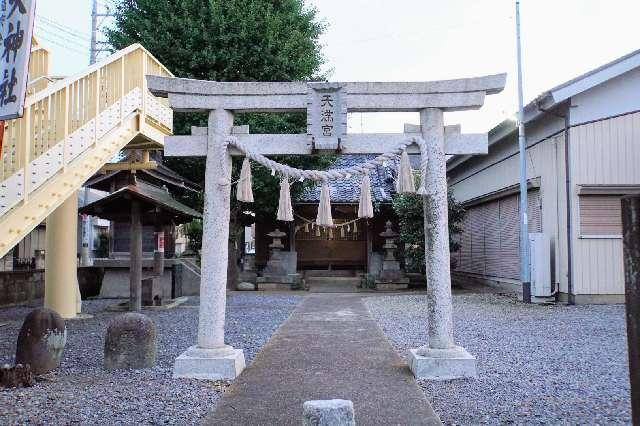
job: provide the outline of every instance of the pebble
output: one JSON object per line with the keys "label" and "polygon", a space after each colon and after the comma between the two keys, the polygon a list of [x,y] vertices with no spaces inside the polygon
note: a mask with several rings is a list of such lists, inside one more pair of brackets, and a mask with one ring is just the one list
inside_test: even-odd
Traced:
{"label": "pebble", "polygon": [[[419,380],[419,384],[444,424],[631,424],[630,395],[624,305],[527,305],[509,296],[489,293],[462,293],[454,295],[454,330],[456,343],[464,347],[477,358],[478,378],[474,380],[435,381]],[[398,352],[404,356],[408,349],[418,347],[427,343],[427,301],[425,295],[366,297],[365,303]]]}
{"label": "pebble", "polygon": [[[104,335],[110,319],[118,313],[105,312],[106,306],[121,302],[117,300],[93,300],[83,302],[83,311],[94,315],[92,319],[67,321],[67,343],[60,368],[38,378],[36,385],[30,388],[0,391],[0,424],[85,424],[89,425],[124,424],[200,424],[230,384],[226,381],[212,382],[188,379],[175,379],[171,378],[174,359],[196,341],[197,330],[198,298],[192,298],[187,305],[166,311],[144,311],[154,322],[157,328],[158,349],[156,366],[150,369],[125,371],[108,371],[103,368]],[[302,297],[292,295],[234,294],[227,299],[227,324],[225,342],[243,350],[248,365],[274,331],[290,314]],[[23,319],[32,308],[24,307],[0,308],[0,323],[9,322],[0,333],[0,363],[13,362],[17,337]]]}

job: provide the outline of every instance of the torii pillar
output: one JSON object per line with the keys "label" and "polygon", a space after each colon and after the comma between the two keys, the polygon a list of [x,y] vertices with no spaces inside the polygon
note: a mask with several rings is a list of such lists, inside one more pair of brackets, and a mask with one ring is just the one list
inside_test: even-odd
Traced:
{"label": "torii pillar", "polygon": [[448,200],[446,175],[445,130],[443,122],[443,110],[435,108],[428,108],[420,111],[421,132],[427,151],[420,154],[428,156],[428,164],[426,170],[422,170],[425,181],[423,198],[425,237],[425,259],[426,263],[428,312],[428,343],[416,349],[410,349],[408,355],[409,366],[416,377],[435,379],[451,379],[467,377],[476,377],[476,359],[463,348],[454,344],[450,265],[449,230],[448,225]]}
{"label": "torii pillar", "polygon": [[231,157],[225,141],[231,131],[233,124],[233,113],[224,109],[215,109],[209,111],[206,155],[202,244],[201,253],[201,274],[199,315],[197,344],[189,348],[175,360],[173,378],[224,379],[235,379],[245,367],[244,351],[225,344],[224,337],[226,302],[227,268],[230,209],[231,179]]}

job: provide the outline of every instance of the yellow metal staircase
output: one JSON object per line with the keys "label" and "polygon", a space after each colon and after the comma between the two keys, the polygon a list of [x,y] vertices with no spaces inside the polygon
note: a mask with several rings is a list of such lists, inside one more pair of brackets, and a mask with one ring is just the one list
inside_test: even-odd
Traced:
{"label": "yellow metal staircase", "polygon": [[[123,149],[162,149],[164,136],[172,132],[172,110],[167,106],[166,99],[155,98],[147,91],[145,75],[172,76],[170,72],[139,44],[134,44],[93,65],[80,74],[51,83],[44,82],[44,88],[34,88],[26,99],[24,117],[5,122],[0,169],[0,257],[5,254],[64,201],[82,186],[84,182]],[[43,85],[42,78],[30,81]]]}

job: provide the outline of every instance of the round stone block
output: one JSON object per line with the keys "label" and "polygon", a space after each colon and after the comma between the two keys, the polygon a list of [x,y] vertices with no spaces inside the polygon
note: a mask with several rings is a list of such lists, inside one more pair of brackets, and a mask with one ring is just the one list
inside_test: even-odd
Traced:
{"label": "round stone block", "polygon": [[33,374],[42,374],[59,367],[66,341],[66,331],[65,322],[59,314],[52,310],[45,308],[38,308],[29,313],[24,321],[18,337],[16,355],[16,364],[30,365],[30,369]]}
{"label": "round stone block", "polygon": [[154,367],[156,358],[156,329],[152,320],[143,314],[137,313],[126,313],[116,317],[110,322],[106,333],[104,353],[104,365],[107,370],[124,369],[141,369]]}

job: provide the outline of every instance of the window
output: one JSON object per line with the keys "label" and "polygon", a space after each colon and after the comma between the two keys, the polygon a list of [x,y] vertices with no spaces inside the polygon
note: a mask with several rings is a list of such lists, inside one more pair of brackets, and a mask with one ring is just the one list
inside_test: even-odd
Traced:
{"label": "window", "polygon": [[622,233],[621,204],[619,195],[580,195],[579,200],[580,226],[580,234],[582,238],[597,237],[621,237]]}

